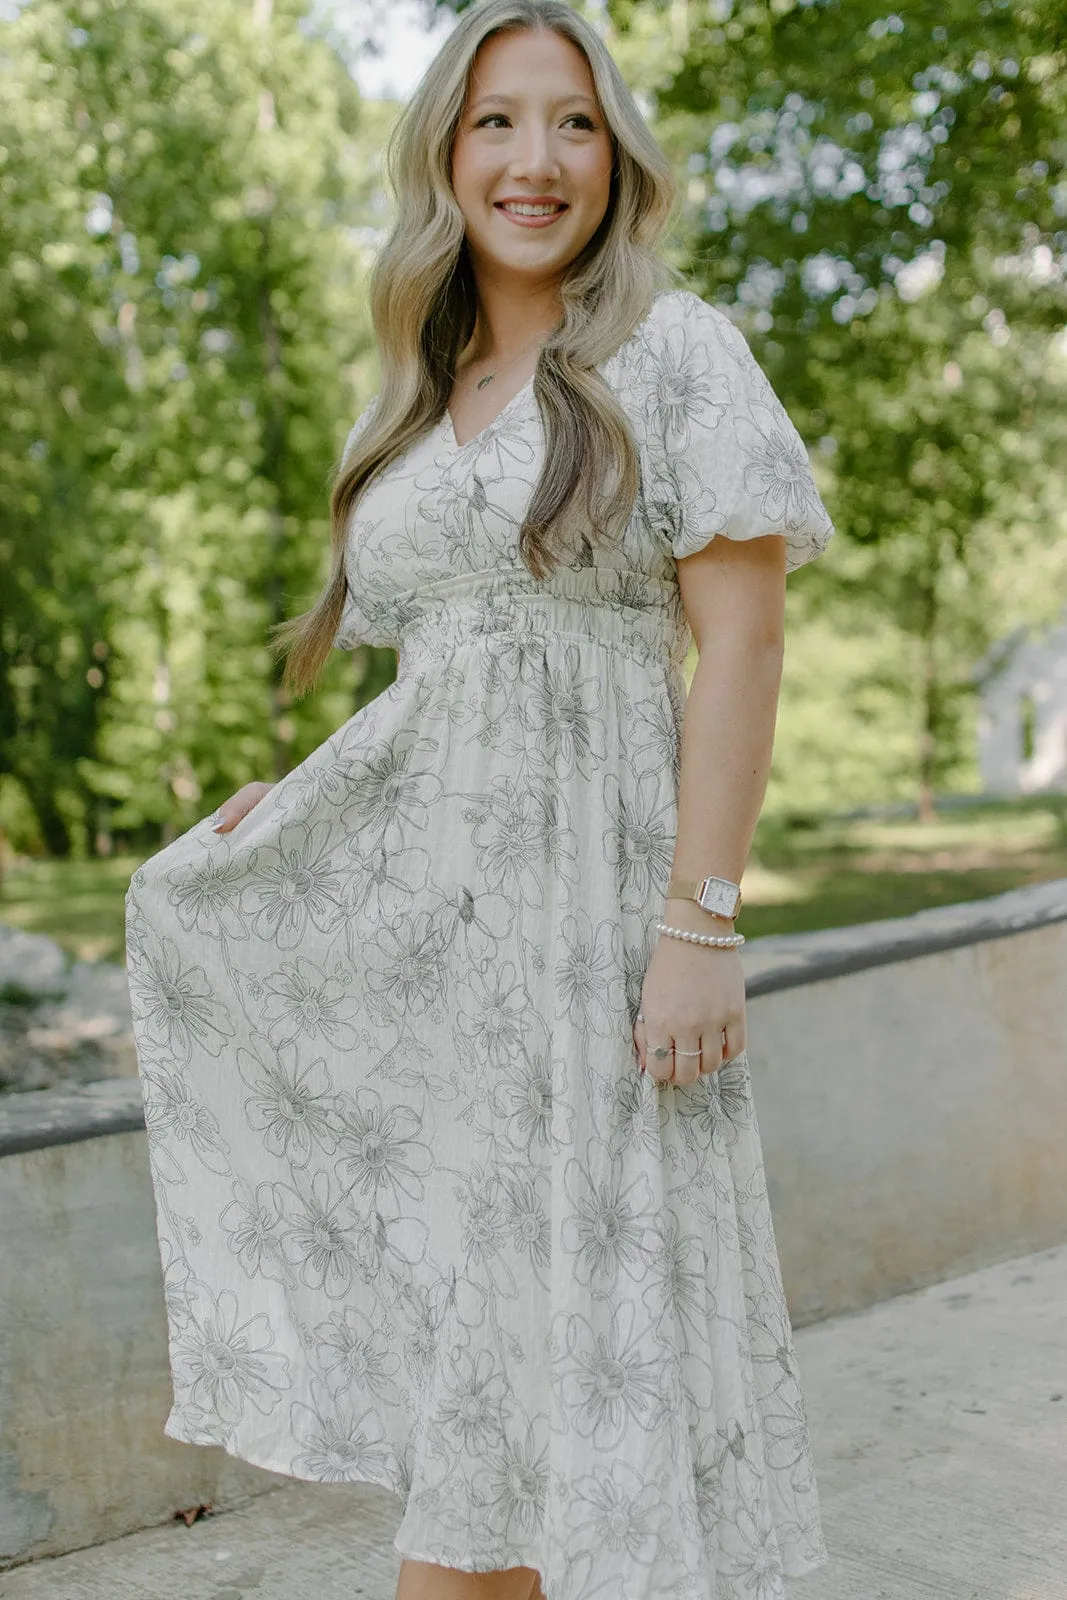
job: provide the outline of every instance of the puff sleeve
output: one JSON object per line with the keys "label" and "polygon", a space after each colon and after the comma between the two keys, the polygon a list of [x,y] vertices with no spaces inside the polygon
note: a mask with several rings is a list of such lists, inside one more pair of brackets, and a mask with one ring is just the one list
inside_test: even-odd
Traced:
{"label": "puff sleeve", "polygon": [[341,455],[341,470],[346,466],[354,445],[371,421],[376,411],[379,397],[375,395],[355,421],[348,434]]}
{"label": "puff sleeve", "polygon": [[816,487],[805,445],[740,331],[725,314],[687,291],[671,291],[657,301],[642,381],[649,483],[646,492],[654,521],[677,559],[695,553],[717,535],[743,540],[771,533],[785,536],[789,571],[822,553],[835,532]]}

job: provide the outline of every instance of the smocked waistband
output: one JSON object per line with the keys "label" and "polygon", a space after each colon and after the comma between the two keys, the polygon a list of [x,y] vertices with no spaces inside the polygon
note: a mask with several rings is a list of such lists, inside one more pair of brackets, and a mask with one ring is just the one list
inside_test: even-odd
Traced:
{"label": "smocked waistband", "polygon": [[684,657],[689,640],[677,584],[640,573],[606,568],[557,569],[541,581],[523,568],[455,576],[423,584],[395,600],[401,654],[440,654],[477,641],[516,633],[559,635],[601,644],[666,665],[678,665]]}

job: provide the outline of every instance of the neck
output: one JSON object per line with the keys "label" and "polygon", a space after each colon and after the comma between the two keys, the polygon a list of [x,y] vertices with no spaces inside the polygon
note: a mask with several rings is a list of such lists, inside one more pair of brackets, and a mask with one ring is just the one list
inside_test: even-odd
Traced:
{"label": "neck", "polygon": [[505,362],[548,332],[559,320],[562,310],[556,280],[539,286],[499,277],[491,271],[478,267],[475,272],[478,307],[477,321],[466,355],[469,362]]}

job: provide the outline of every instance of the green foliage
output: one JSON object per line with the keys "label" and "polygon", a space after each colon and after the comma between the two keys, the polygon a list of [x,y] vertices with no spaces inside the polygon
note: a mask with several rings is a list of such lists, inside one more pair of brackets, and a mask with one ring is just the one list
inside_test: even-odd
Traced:
{"label": "green foliage", "polygon": [[307,604],[325,574],[328,478],[345,432],[374,382],[363,284],[378,213],[380,152],[391,109],[362,106],[344,64],[291,4],[255,8],[229,0],[206,11],[183,0],[66,4],[38,0],[5,26],[0,105],[0,182],[7,240],[0,264],[0,399],[8,425],[0,444],[0,553],[6,576],[0,631],[0,767],[35,819],[15,840],[56,854],[93,849],[100,835],[169,837],[252,776],[274,777],[298,761],[379,686],[393,659],[338,654],[319,697],[290,707],[265,645],[271,623]]}
{"label": "green foliage", "polygon": [[[806,588],[809,637],[799,643],[802,660],[819,632],[851,640],[833,679],[840,747],[821,764],[845,778],[869,725],[857,709],[878,682],[882,754],[842,792],[859,797],[871,782],[929,796],[967,773],[973,748],[973,665],[992,640],[1020,621],[1046,621],[1064,595],[1064,349],[1065,151],[1067,16],[1058,4],[1007,0],[908,6],[897,15],[871,0],[707,0],[686,7],[686,49],[658,83],[659,133],[687,174],[681,233],[689,242],[684,266],[705,297],[732,307],[811,448],[841,540]],[[777,764],[800,789],[820,789],[789,719],[799,713],[795,682],[787,682]],[[623,36],[672,8],[626,2],[611,8]],[[909,724],[912,756],[902,770],[897,733]]]}
{"label": "green foliage", "polygon": [[[325,570],[328,479],[346,429],[375,386],[364,277],[385,217],[380,155],[395,108],[360,102],[338,39],[290,0],[226,0],[206,11],[187,0],[34,0],[0,25],[0,408],[0,827],[17,847],[60,856],[163,842],[249,779],[287,771],[392,677],[391,652],[337,653],[319,695],[289,706],[266,646],[270,624],[309,602]],[[991,639],[1059,611],[1066,577],[1064,255],[1067,248],[1067,14],[1051,0],[921,0],[896,12],[863,0],[592,0],[582,7],[604,34],[681,175],[681,205],[670,252],[698,291],[735,314],[808,443],[839,537],[825,558],[791,579],[788,661],[766,814],[781,817],[846,804],[975,787],[973,669]]]}

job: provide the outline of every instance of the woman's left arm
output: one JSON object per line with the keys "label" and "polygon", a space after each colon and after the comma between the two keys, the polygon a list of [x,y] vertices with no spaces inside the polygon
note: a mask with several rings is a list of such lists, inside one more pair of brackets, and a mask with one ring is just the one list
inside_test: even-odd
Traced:
{"label": "woman's left arm", "polygon": [[[694,880],[712,874],[740,883],[769,777],[784,647],[786,543],[781,535],[770,534],[740,541],[716,536],[701,551],[677,561],[680,594],[699,654],[685,709],[681,743],[677,833],[672,876]],[[744,978],[738,950],[701,946],[660,934],[647,969],[642,990],[643,1021],[635,1025],[634,1038],[642,1068],[655,1077],[686,1085],[745,1049]],[[730,933],[733,923],[704,911],[693,899],[666,901],[662,921],[698,933]],[[680,1053],[657,1059],[650,1054],[655,1047],[672,1045]]]}

